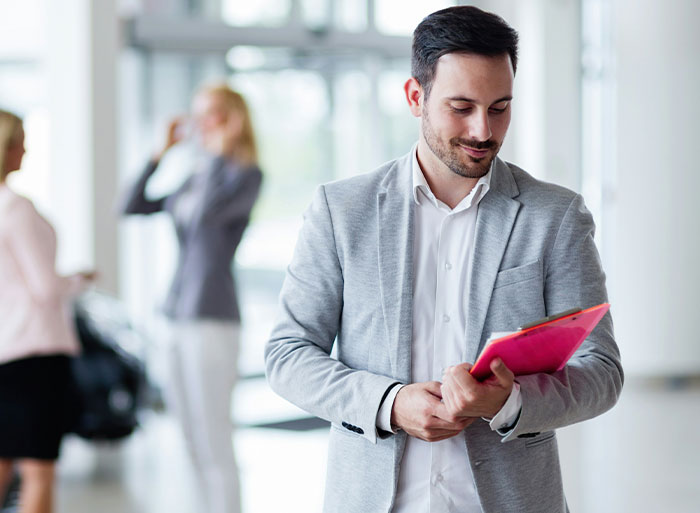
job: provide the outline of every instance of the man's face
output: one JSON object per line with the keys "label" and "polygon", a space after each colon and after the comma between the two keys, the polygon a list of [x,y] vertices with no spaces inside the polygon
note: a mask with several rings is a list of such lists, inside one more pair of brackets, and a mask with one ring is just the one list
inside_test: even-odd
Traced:
{"label": "man's face", "polygon": [[435,77],[427,101],[423,95],[420,110],[422,134],[432,155],[427,156],[432,160],[437,159],[454,173],[467,178],[480,178],[489,172],[491,163],[499,151],[506,134],[511,118],[511,105],[513,82],[513,72],[509,56],[486,57],[470,54],[451,53],[443,56],[438,60]]}

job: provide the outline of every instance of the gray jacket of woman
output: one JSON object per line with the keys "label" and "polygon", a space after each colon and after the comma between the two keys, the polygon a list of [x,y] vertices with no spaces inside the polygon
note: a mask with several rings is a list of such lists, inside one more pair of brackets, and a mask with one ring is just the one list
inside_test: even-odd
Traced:
{"label": "gray jacket of woman", "polygon": [[[175,192],[157,199],[146,199],[145,191],[148,180],[158,168],[158,162],[151,160],[135,184],[128,190],[120,209],[122,214],[151,214],[164,211],[171,214],[175,226],[179,248],[178,263],[164,307],[165,315],[173,319],[214,319],[240,321],[240,314],[232,268],[234,255],[249,221],[250,213],[258,196],[262,180],[262,173],[256,165],[245,168],[234,162],[222,157],[213,158],[201,176],[190,176]],[[175,215],[176,205],[183,194],[192,195],[196,202],[191,210],[193,215],[186,217]]]}

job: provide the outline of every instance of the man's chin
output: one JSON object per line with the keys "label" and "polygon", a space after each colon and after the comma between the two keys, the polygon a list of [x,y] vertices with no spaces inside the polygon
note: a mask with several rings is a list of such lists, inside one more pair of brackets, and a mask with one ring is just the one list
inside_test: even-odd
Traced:
{"label": "man's chin", "polygon": [[478,179],[482,178],[488,173],[488,169],[482,172],[463,172],[465,171],[458,172],[453,169],[452,171],[459,176],[470,179]]}
{"label": "man's chin", "polygon": [[457,166],[448,166],[454,173],[462,177],[472,179],[479,179],[486,175],[489,172],[493,158],[487,158],[485,157],[480,159],[476,159],[466,164],[461,164]]}

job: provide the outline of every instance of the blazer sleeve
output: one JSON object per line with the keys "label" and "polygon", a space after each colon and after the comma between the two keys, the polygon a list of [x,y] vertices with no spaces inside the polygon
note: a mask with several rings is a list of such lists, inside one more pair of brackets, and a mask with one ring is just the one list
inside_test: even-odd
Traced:
{"label": "blazer sleeve", "polygon": [[[617,402],[622,389],[624,378],[619,351],[614,338],[611,313],[608,312],[562,370],[551,374],[541,373],[517,377],[520,387],[522,402],[521,415],[514,428],[503,438],[504,443],[516,437],[527,437],[589,419],[606,412]],[[595,228],[591,214],[586,208],[581,195],[575,195],[562,220],[548,259],[545,263],[545,304],[548,312],[564,311],[574,305],[588,307],[607,302],[605,277],[594,241]]]}
{"label": "blazer sleeve", "polygon": [[163,211],[165,202],[167,196],[155,199],[150,199],[146,198],[145,191],[148,181],[157,169],[159,162],[155,160],[149,161],[144,170],[138,179],[130,188],[126,190],[123,198],[118,207],[119,213],[123,215],[136,214],[150,214]]}
{"label": "blazer sleeve", "polygon": [[355,433],[375,444],[377,439],[376,416],[385,392],[396,380],[366,371],[353,369],[330,356],[338,330],[343,306],[343,275],[336,248],[332,222],[324,188],[320,187],[306,213],[293,258],[289,266],[280,296],[280,314],[265,349],[266,373],[270,385],[275,392],[312,414],[347,428],[349,434]]}

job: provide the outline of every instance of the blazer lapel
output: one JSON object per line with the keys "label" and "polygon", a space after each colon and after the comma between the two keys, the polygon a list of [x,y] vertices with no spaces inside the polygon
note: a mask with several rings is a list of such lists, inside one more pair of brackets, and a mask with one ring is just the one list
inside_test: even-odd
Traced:
{"label": "blazer lapel", "polygon": [[413,221],[414,217],[411,168],[412,162],[412,153],[396,162],[393,167],[387,174],[377,195],[377,234],[379,285],[383,315],[390,354],[393,376],[406,383],[410,383],[411,371],[412,306],[413,257]]}
{"label": "blazer lapel", "polygon": [[494,285],[508,241],[521,204],[512,198],[520,194],[510,169],[502,160],[496,158],[490,189],[479,204],[478,209],[469,295],[469,306],[466,332],[467,356],[471,362],[475,360],[485,339],[482,333]]}

